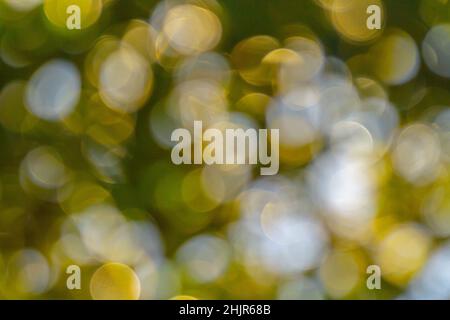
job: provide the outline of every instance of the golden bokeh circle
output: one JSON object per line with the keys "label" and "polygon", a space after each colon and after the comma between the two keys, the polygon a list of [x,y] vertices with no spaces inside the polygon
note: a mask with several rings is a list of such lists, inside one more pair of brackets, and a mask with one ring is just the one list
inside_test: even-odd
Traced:
{"label": "golden bokeh circle", "polygon": [[176,6],[169,10],[165,18],[162,31],[167,39],[169,44],[174,50],[183,55],[189,55],[196,54],[213,49],[218,44],[221,39],[222,33],[222,26],[218,17],[210,10],[198,6],[187,4]]}
{"label": "golden bokeh circle", "polygon": [[[331,20],[335,28],[343,38],[350,42],[357,42],[355,43],[367,42],[374,39],[380,35],[383,29],[383,22],[385,18],[383,2],[380,0],[334,0],[331,6]],[[369,29],[367,26],[367,21],[371,14],[367,13],[368,7],[373,5],[378,6],[381,10],[381,20],[382,24],[381,29]]]}
{"label": "golden bokeh circle", "polygon": [[373,57],[373,69],[378,78],[388,85],[398,85],[406,83],[416,76],[419,68],[420,60],[420,56],[418,48],[414,40],[409,34],[402,30],[398,29],[387,30],[385,35],[371,48],[371,53]]}
{"label": "golden bokeh circle", "polygon": [[140,283],[139,279],[133,270],[126,265],[119,263],[107,263],[98,268],[93,275],[90,282],[90,291],[91,295],[94,300],[135,300],[139,299],[140,293]]}

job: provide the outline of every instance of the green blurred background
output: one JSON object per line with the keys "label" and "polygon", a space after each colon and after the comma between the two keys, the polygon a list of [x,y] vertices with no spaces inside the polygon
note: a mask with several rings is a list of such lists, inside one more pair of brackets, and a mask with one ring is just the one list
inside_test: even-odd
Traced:
{"label": "green blurred background", "polygon": [[[173,0],[0,0],[0,257],[0,298],[5,299],[400,299],[446,299],[450,297],[450,131],[450,2],[443,0]],[[206,128],[275,128],[280,130],[280,173],[271,177],[259,177],[259,168],[250,165],[178,166],[171,163],[171,131],[180,127],[191,128],[194,120],[202,120]],[[381,30],[369,30],[366,25],[368,5],[377,5],[381,10]],[[81,289],[68,290],[66,269],[73,264],[81,269]],[[380,266],[381,290],[370,290],[366,284],[368,265]],[[81,13],[81,30],[67,30],[69,5],[78,5]]]}

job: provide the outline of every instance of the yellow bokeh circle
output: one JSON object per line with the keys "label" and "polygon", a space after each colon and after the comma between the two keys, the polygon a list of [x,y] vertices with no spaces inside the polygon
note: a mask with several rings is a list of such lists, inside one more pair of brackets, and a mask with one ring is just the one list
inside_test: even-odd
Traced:
{"label": "yellow bokeh circle", "polygon": [[[358,43],[365,42],[372,40],[379,36],[382,32],[384,25],[385,15],[383,3],[381,0],[334,0],[330,8],[331,20],[335,28],[343,38],[350,42],[354,42]],[[380,9],[381,23],[380,29],[371,29],[367,26],[367,22],[371,14],[367,11],[370,6],[376,6]]]}
{"label": "yellow bokeh circle", "polygon": [[140,283],[139,279],[133,270],[126,265],[119,263],[107,263],[100,267],[93,275],[90,282],[90,291],[91,295],[94,300],[137,300],[140,295]]}
{"label": "yellow bokeh circle", "polygon": [[380,266],[383,273],[383,278],[394,285],[401,286],[406,285],[423,266],[426,262],[432,245],[432,241],[430,236],[426,230],[419,226],[414,224],[405,224],[393,228],[386,235],[378,247],[376,258],[376,262]]}
{"label": "yellow bokeh circle", "polygon": [[177,52],[183,55],[189,55],[196,54],[213,49],[220,41],[222,34],[222,26],[219,18],[212,11],[195,5],[186,4],[177,6],[169,10],[165,18],[162,31],[167,39],[170,46]]}

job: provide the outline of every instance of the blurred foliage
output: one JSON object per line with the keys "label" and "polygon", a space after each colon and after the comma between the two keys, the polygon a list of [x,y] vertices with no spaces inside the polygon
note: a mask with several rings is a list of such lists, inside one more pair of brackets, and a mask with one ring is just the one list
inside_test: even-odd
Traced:
{"label": "blurred foliage", "polygon": [[[294,0],[76,0],[63,2],[48,0],[0,0],[0,257],[0,299],[42,299],[162,299],[194,297],[200,299],[338,299],[450,298],[450,183],[450,2],[438,0]],[[210,127],[280,128],[280,173],[275,177],[259,177],[259,170],[249,166],[175,166],[170,159],[170,132],[177,127],[190,127],[197,118]],[[382,30],[366,30],[364,5],[376,2],[383,8]],[[67,30],[65,23],[69,3],[81,7],[82,30]],[[374,264],[381,266],[382,290],[368,290],[366,268]],[[81,290],[68,290],[66,268],[73,264],[81,267]]]}

